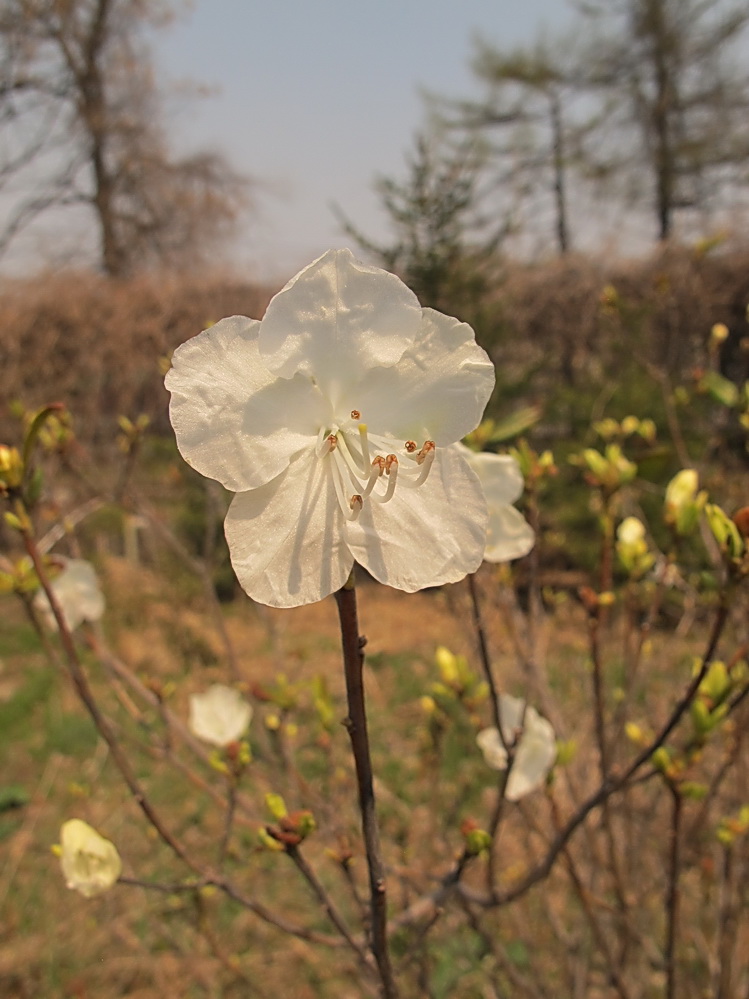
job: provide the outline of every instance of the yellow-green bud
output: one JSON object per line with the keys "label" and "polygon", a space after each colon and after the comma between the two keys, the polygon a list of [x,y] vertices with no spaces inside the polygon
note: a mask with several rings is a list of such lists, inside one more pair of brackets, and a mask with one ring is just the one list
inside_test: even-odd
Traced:
{"label": "yellow-green bud", "polygon": [[265,801],[266,807],[273,818],[277,821],[279,821],[287,816],[288,812],[284,799],[279,795],[268,791],[265,796]]}

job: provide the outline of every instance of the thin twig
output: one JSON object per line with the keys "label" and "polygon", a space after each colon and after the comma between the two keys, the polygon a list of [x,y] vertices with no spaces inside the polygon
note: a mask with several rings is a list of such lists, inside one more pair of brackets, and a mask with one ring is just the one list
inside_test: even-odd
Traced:
{"label": "thin twig", "polygon": [[285,852],[293,862],[304,878],[323,907],[329,919],[355,954],[360,963],[370,974],[373,970],[371,962],[359,942],[353,937],[327,891],[297,846],[288,845]]}
{"label": "thin twig", "polygon": [[555,837],[544,859],[513,887],[503,892],[493,891],[484,897],[470,890],[462,883],[456,887],[469,901],[488,907],[504,906],[526,893],[533,886],[548,877],[558,856],[572,835],[592,811],[628,783],[641,767],[651,759],[652,755],[666,740],[679,723],[688,709],[708,671],[728,617],[727,595],[723,592],[717,611],[715,620],[699,670],[695,674],[665,723],[651,741],[622,772],[608,775],[598,788],[580,806]]}
{"label": "thin twig", "polygon": [[681,820],[683,799],[678,787],[672,783],[668,783],[672,801],[671,821],[669,831],[669,846],[668,877],[665,904],[666,918],[665,960],[666,970],[666,999],[676,999],[676,962],[675,955],[680,901],[679,884],[681,861]]}
{"label": "thin twig", "polygon": [[383,999],[397,999],[398,993],[394,978],[388,949],[386,883],[376,815],[372,768],[367,727],[363,678],[363,642],[359,634],[356,594],[352,576],[348,584],[335,593],[340,624],[347,695],[348,713],[344,723],[350,738],[355,764],[364,841],[369,874],[372,942],[372,950],[379,971]]}
{"label": "thin twig", "polygon": [[97,730],[108,746],[114,760],[135,800],[164,843],[192,870],[197,872],[196,865],[182,846],[161,820],[136,777],[108,721],[102,713],[91,690],[65,617],[48,577],[37,545],[29,527],[24,527],[21,532],[26,550],[30,557],[41,586],[46,595],[58,626],[61,643],[64,651],[69,674],[79,696],[89,713]]}

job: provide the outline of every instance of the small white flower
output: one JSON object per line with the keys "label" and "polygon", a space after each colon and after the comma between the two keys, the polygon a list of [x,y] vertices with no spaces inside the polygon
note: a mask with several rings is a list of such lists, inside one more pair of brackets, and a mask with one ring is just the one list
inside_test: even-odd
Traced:
{"label": "small white flower", "polygon": [[488,452],[476,452],[460,444],[460,451],[478,476],[487,502],[489,516],[484,560],[491,563],[505,562],[522,557],[532,549],[535,542],[534,531],[519,511],[512,506],[522,493],[524,486],[523,478],[517,460],[509,454],[500,455]]}
{"label": "small white flower", "polygon": [[456,443],[477,426],[494,384],[494,368],[467,325],[430,309],[422,309],[412,292],[394,275],[356,261],[348,249],[328,252],[298,274],[273,298],[261,323],[238,315],[221,321],[177,349],[165,383],[171,393],[170,416],[182,456],[195,468],[236,493],[224,525],[233,565],[242,587],[252,598],[272,606],[289,607],[319,600],[344,585],[356,560],[381,582],[409,592],[462,578],[480,565],[486,536],[487,509],[479,483]]}
{"label": "small white flower", "polygon": [[[511,801],[518,800],[543,784],[556,759],[557,750],[553,727],[531,706],[527,706],[524,700],[501,693],[499,700],[500,723],[507,744],[512,746],[520,730],[520,735],[516,746],[514,760],[505,791],[506,798]],[[507,768],[507,753],[497,728],[491,727],[479,732],[476,740],[484,756],[485,761],[492,769],[503,770]]]}
{"label": "small white flower", "polygon": [[[71,632],[84,621],[95,621],[100,619],[104,613],[105,603],[94,568],[89,562],[79,559],[69,559],[60,557],[63,564],[62,572],[51,580],[51,587],[60,606],[68,628]],[[57,630],[57,622],[46,594],[43,590],[39,590],[34,598],[34,606],[44,618],[45,622],[52,631]]]}
{"label": "small white flower", "polygon": [[242,737],[250,723],[253,711],[251,706],[237,691],[222,684],[214,684],[205,693],[190,695],[189,727],[195,736],[213,745],[223,747],[238,740]]}
{"label": "small white flower", "polygon": [[103,837],[84,821],[79,819],[72,819],[63,823],[61,830],[60,860],[67,887],[77,891],[88,898],[102,893],[109,889],[120,877],[122,866],[120,857],[114,844]]}

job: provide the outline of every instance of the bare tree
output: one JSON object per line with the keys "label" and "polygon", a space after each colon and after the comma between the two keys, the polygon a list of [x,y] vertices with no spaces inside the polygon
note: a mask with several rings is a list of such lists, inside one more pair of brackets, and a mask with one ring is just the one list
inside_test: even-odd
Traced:
{"label": "bare tree", "polygon": [[540,40],[532,47],[504,51],[483,41],[477,42],[473,65],[475,75],[484,88],[484,94],[478,99],[437,101],[437,112],[449,126],[484,137],[490,152],[488,160],[495,173],[496,185],[506,200],[512,200],[517,205],[533,206],[534,215],[538,215],[539,205],[552,205],[554,238],[560,253],[565,254],[571,247],[571,222],[568,190],[570,170],[579,166],[585,135],[596,125],[589,108],[582,114],[579,105],[581,85],[574,44],[570,40],[554,45]]}
{"label": "bare tree", "polygon": [[167,22],[172,7],[161,0],[0,0],[0,183],[30,176],[33,191],[15,199],[0,240],[3,250],[29,222],[52,207],[85,205],[92,211],[98,228],[99,259],[104,272],[116,278],[153,263],[184,267],[200,262],[231,228],[247,195],[247,181],[232,171],[220,155],[204,153],[177,160],[170,154],[145,33],[146,29]]}
{"label": "bare tree", "polygon": [[[749,7],[744,0],[738,3],[715,0],[583,0],[576,5],[589,20],[593,32],[585,61],[590,89],[606,96],[610,139],[605,145],[597,135],[600,174],[639,176],[632,189],[648,192],[656,219],[659,239],[671,237],[677,211],[704,210],[737,184],[749,184],[749,73],[732,56],[749,23]],[[641,184],[644,170],[650,183]]]}

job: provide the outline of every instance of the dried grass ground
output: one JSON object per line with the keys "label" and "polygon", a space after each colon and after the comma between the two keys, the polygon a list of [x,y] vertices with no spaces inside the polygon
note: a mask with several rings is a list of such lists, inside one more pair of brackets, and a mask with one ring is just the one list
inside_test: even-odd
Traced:
{"label": "dried grass ground", "polygon": [[[146,999],[168,996],[225,996],[253,994],[224,985],[237,975],[226,970],[232,959],[218,935],[213,945],[184,929],[184,902],[127,887],[86,902],[67,891],[50,847],[58,838],[61,819],[77,813],[116,839],[131,875],[157,848],[111,764],[105,747],[93,734],[64,676],[54,673],[31,636],[20,610],[6,600],[3,609],[8,627],[0,661],[0,711],[6,710],[2,755],[3,785],[27,789],[29,802],[2,817],[0,883],[0,995],[5,999],[107,999],[118,996]],[[141,677],[163,682],[185,677],[169,707],[186,718],[188,692],[227,678],[220,637],[192,601],[174,604],[159,573],[111,556],[100,566],[108,599],[125,622],[137,619],[137,625],[118,625],[111,634],[113,648]],[[227,628],[246,684],[272,684],[282,670],[293,684],[325,675],[339,704],[343,689],[335,605],[332,599],[288,612],[256,607],[242,597],[227,612]],[[374,583],[360,587],[361,630],[369,637],[368,653],[375,663],[379,653],[398,657],[425,680],[435,647],[450,637],[457,652],[469,643],[443,591],[404,596]],[[259,926],[249,915],[236,916],[231,938],[245,933],[256,971],[266,964],[265,981],[274,983],[274,995],[319,996],[315,982],[308,987],[298,976],[299,943]],[[397,714],[373,669],[367,676],[371,712]],[[314,981],[326,976],[324,957],[308,972]],[[191,648],[195,664],[185,676],[184,655]],[[345,748],[345,733],[341,727],[332,737]]]}

